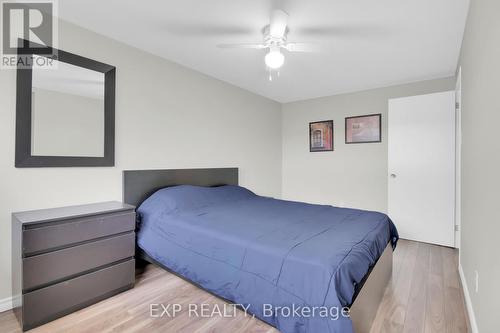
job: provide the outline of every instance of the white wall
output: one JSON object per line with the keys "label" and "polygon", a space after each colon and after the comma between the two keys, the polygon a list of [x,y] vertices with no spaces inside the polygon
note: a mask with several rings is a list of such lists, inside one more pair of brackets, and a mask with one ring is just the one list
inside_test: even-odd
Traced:
{"label": "white wall", "polygon": [[[498,332],[500,323],[498,314],[500,290],[500,261],[498,257],[500,228],[500,216],[498,210],[500,199],[500,140],[499,135],[500,113],[500,21],[498,17],[500,12],[500,0],[472,0],[463,43],[460,63],[462,71],[462,209],[461,255],[460,259],[479,331],[483,333]],[[475,270],[479,275],[479,290],[475,292]]]}
{"label": "white wall", "polygon": [[[417,95],[450,90],[454,90],[454,78],[448,78],[410,84],[314,99],[285,104],[282,107],[283,158],[282,185],[282,197],[286,199],[343,206],[382,211],[387,211],[387,111],[389,98]],[[352,116],[382,112],[382,143],[344,144],[344,134],[345,130],[344,117]],[[309,152],[309,137],[308,122],[331,119],[334,121],[334,152]]]}
{"label": "white wall", "polygon": [[279,196],[281,185],[281,117],[279,104],[120,43],[64,22],[60,22],[59,48],[116,66],[116,168],[64,168],[14,169],[16,72],[0,70],[0,284],[0,300],[11,296],[10,283],[10,237],[11,212],[23,210],[85,203],[108,200],[122,200],[121,171],[125,169],[160,168],[239,167],[241,184],[263,195]]}

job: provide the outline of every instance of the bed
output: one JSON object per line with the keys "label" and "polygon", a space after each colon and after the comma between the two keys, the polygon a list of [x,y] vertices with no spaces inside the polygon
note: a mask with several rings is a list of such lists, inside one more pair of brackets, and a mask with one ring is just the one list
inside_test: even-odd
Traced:
{"label": "bed", "polygon": [[[387,216],[382,213],[280,200],[260,196],[238,185],[238,169],[234,168],[213,169],[143,170],[124,171],[124,202],[137,205],[138,227],[138,256],[173,272],[206,290],[230,302],[240,304],[255,316],[286,333],[299,332],[368,332],[392,270],[392,251],[398,239],[396,228]],[[348,307],[351,314],[344,313]]]}

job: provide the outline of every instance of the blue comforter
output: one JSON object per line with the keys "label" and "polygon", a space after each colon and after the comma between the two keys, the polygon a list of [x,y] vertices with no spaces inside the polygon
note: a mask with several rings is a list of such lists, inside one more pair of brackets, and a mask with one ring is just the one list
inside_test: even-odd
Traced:
{"label": "blue comforter", "polygon": [[352,332],[352,323],[348,317],[341,314],[340,310],[352,303],[356,286],[378,259],[390,241],[395,246],[398,238],[397,231],[388,217],[381,213],[279,200],[259,196],[244,188],[236,186],[223,186],[210,188],[182,185],[159,190],[145,201],[138,209],[141,222],[138,234],[138,246],[151,257],[163,265],[217,295],[238,304],[243,304],[253,314],[284,332],[330,332],[347,333]]}

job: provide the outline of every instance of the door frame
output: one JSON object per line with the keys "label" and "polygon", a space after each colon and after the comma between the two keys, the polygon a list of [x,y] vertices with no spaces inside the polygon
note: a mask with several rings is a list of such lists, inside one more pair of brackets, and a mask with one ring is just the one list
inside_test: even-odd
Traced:
{"label": "door frame", "polygon": [[456,130],[456,141],[455,145],[456,149],[455,164],[455,231],[455,248],[459,249],[461,244],[461,163],[462,129],[462,123],[461,119],[462,115],[462,71],[460,66],[457,73],[455,91],[455,98],[456,104],[455,108]]}

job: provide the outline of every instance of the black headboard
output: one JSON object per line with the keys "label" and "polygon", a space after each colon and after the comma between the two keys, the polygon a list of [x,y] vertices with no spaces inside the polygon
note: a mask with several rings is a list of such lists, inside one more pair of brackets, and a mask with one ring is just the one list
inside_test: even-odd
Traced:
{"label": "black headboard", "polygon": [[123,171],[123,202],[137,207],[147,198],[157,190],[166,187],[178,185],[218,186],[223,185],[238,185],[238,168],[210,168],[208,169],[177,169],[155,170],[127,170]]}

